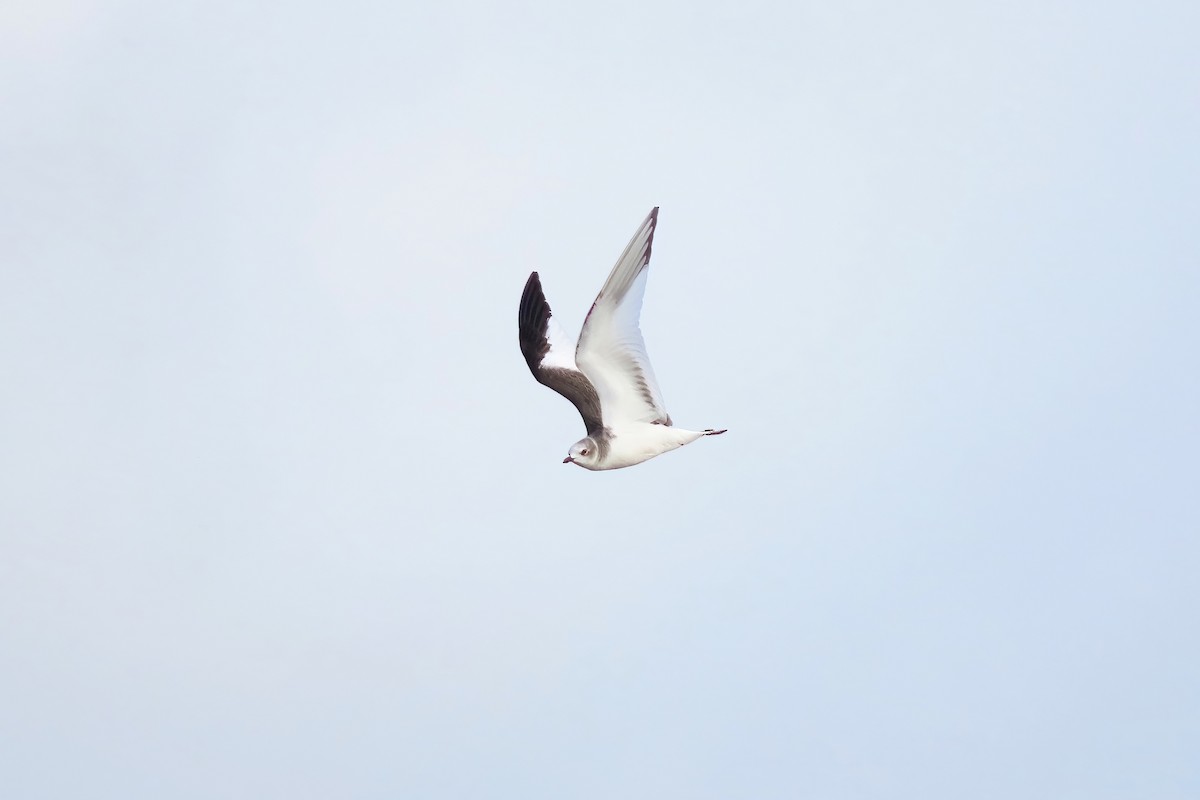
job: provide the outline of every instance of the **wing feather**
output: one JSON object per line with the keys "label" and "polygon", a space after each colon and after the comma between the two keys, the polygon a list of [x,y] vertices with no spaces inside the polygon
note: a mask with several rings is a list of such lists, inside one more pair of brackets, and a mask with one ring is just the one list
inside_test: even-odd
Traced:
{"label": "wing feather", "polygon": [[559,393],[575,405],[582,417],[589,435],[603,431],[604,427],[601,402],[591,381],[575,364],[569,341],[562,329],[552,317],[552,312],[543,292],[538,273],[534,271],[526,283],[519,309],[519,339],[520,347],[532,374],[538,382]]}
{"label": "wing feather", "polygon": [[650,362],[639,326],[639,319],[648,273],[648,268],[659,209],[655,207],[640,226],[614,266],[586,318],[575,353],[575,361],[594,386],[603,410],[604,421],[610,426],[631,422],[644,422],[672,425]]}

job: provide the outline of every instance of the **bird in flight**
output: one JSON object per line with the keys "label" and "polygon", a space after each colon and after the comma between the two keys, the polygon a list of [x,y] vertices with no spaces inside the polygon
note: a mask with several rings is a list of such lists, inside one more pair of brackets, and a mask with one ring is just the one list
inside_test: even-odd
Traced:
{"label": "bird in flight", "polygon": [[588,435],[572,445],[563,463],[572,463],[590,470],[608,470],[632,466],[690,443],[702,437],[727,432],[713,429],[694,431],[673,427],[647,354],[638,324],[659,208],[654,207],[638,229],[613,268],[584,321],[577,343],[572,343],[553,317],[536,271],[529,276],[519,306],[519,340],[521,350],[535,379],[568,399],[581,414]]}

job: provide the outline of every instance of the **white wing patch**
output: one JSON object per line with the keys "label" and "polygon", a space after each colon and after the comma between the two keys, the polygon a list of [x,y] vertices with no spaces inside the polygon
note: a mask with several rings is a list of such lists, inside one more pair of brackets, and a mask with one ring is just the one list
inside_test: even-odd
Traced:
{"label": "white wing patch", "polygon": [[541,361],[542,367],[559,368],[578,370],[575,358],[575,350],[576,342],[566,332],[552,314],[547,322],[546,339],[550,348]]}

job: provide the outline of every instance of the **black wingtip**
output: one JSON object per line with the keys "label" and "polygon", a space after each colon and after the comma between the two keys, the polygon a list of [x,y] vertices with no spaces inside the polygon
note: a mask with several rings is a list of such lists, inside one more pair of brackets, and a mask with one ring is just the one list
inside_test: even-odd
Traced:
{"label": "black wingtip", "polygon": [[535,271],[530,274],[525,285],[520,302],[519,317],[522,326],[533,323],[540,314],[541,310],[540,306],[545,303],[544,293],[541,286],[539,274]]}
{"label": "black wingtip", "polygon": [[648,264],[650,260],[652,252],[654,236],[656,231],[659,209],[658,205],[652,208],[649,217],[649,226],[650,230],[646,245],[643,264]]}
{"label": "black wingtip", "polygon": [[534,271],[530,275],[525,286],[520,303],[518,319],[520,348],[531,371],[535,371],[549,348],[546,333],[551,311],[542,289],[538,273]]}
{"label": "black wingtip", "polygon": [[522,303],[524,303],[525,297],[533,290],[535,291],[540,288],[540,278],[537,271],[533,271],[528,278],[523,292]]}

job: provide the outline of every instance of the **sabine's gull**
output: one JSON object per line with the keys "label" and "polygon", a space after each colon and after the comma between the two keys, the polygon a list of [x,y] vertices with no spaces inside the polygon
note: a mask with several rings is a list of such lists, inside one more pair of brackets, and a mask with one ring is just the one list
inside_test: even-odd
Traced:
{"label": "sabine's gull", "polygon": [[586,317],[577,343],[573,344],[553,317],[536,271],[529,276],[519,307],[519,340],[521,350],[535,379],[572,402],[583,418],[588,436],[572,445],[563,463],[572,463],[590,470],[611,470],[635,465],[706,436],[724,433],[725,429],[694,431],[673,427],[650,363],[638,324],[659,208],[655,207],[638,229],[616,263]]}

